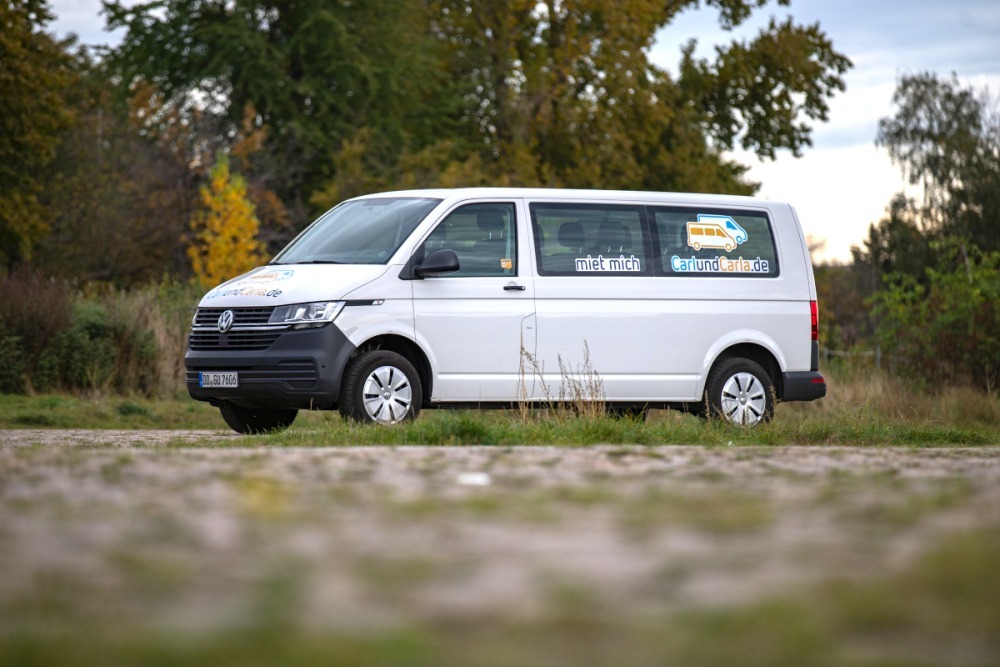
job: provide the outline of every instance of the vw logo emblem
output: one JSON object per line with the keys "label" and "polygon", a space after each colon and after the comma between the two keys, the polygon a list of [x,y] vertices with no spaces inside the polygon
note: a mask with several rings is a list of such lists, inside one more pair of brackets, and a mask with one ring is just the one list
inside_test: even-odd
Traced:
{"label": "vw logo emblem", "polygon": [[217,323],[217,326],[220,333],[227,333],[231,328],[234,321],[234,314],[232,310],[225,310],[220,316]]}

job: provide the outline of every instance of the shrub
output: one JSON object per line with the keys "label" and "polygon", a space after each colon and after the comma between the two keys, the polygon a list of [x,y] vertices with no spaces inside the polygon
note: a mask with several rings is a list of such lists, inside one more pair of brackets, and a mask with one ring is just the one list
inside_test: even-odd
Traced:
{"label": "shrub", "polygon": [[974,385],[991,392],[1000,383],[1000,253],[992,252],[954,263],[951,270],[926,269],[926,285],[906,276],[894,276],[873,297],[874,313],[878,319],[877,336],[883,349],[894,350],[893,368],[897,373],[934,383]]}
{"label": "shrub", "polygon": [[56,337],[51,346],[43,352],[39,360],[37,372],[33,380],[34,387],[40,391],[63,390],[95,390],[109,387],[114,373],[116,351],[108,332],[107,315],[103,305],[83,299],[75,304],[70,325]]}
{"label": "shrub", "polygon": [[141,393],[147,395],[172,395],[183,387],[183,357],[191,314],[197,295],[189,288],[171,282],[125,292],[94,288],[86,295],[75,292],[65,283],[46,279],[25,270],[8,275],[0,275],[0,284],[4,297],[0,302],[0,393],[20,393],[38,391]]}
{"label": "shrub", "polygon": [[21,337],[10,333],[0,327],[0,393],[22,393],[24,389],[25,358],[22,344]]}
{"label": "shrub", "polygon": [[[37,361],[54,340],[68,325],[70,318],[71,289],[66,283],[46,278],[29,270],[21,270],[11,274],[0,274],[0,334],[18,341],[8,340],[0,349],[0,362],[4,367],[4,374],[10,378],[17,367],[19,373],[33,375]],[[10,382],[23,385],[23,379],[19,382]]]}
{"label": "shrub", "polygon": [[156,306],[140,294],[114,293],[101,298],[80,298],[74,305],[71,323],[43,354],[39,364],[37,389],[44,390],[138,392],[151,395],[158,391],[160,377],[159,348],[151,323],[156,317]]}

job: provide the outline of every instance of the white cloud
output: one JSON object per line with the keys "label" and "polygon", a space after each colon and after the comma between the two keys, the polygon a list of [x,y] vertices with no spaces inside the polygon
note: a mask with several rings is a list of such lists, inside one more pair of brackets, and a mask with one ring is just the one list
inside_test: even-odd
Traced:
{"label": "white cloud", "polygon": [[867,233],[868,225],[881,219],[893,195],[905,189],[906,183],[898,167],[892,164],[886,152],[870,144],[815,150],[798,159],[785,155],[772,162],[762,163],[749,153],[736,151],[731,157],[745,164],[751,165],[750,178],[762,182],[759,196],[769,199],[788,202],[796,208],[806,235],[825,244],[813,257],[817,260],[849,261],[851,246],[860,244]]}
{"label": "white cloud", "polygon": [[46,30],[61,37],[71,33],[76,35],[83,44],[93,45],[100,44],[111,45],[116,44],[120,41],[122,36],[121,31],[109,32],[105,30],[106,22],[106,17],[101,14],[103,8],[100,0],[51,0],[50,5],[56,17]]}

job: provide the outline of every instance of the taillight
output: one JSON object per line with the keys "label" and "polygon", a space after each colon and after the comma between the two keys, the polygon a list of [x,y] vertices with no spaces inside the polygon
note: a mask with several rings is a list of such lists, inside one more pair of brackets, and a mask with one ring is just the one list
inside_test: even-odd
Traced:
{"label": "taillight", "polygon": [[818,341],[818,302],[815,300],[810,301],[811,321],[811,340]]}

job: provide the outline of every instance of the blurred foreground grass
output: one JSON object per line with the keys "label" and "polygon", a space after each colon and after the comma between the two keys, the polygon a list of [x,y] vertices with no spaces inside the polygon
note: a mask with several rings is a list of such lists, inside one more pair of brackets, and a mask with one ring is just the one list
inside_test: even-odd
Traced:
{"label": "blurred foreground grass", "polygon": [[1000,595],[1000,530],[965,532],[927,553],[906,569],[862,582],[831,581],[803,591],[725,610],[659,614],[627,609],[607,609],[584,592],[569,590],[554,594],[546,613],[530,622],[503,617],[414,623],[388,630],[312,631],[281,613],[289,592],[280,581],[263,586],[256,615],[242,628],[218,632],[172,632],[85,623],[73,630],[54,633],[0,634],[0,664],[49,666],[102,665],[109,667],[133,665],[248,667],[271,665],[346,667],[460,666],[464,667],[649,665],[800,667],[804,665],[868,667],[954,665],[995,665],[1000,659]]}
{"label": "blurred foreground grass", "polygon": [[[845,665],[854,666],[995,665],[1000,659],[1000,516],[997,509],[1000,449],[957,449],[617,447],[572,448],[408,448],[128,449],[39,446],[0,450],[0,664],[50,666],[129,665],[478,666]],[[457,482],[470,469],[489,475],[485,486]]]}

